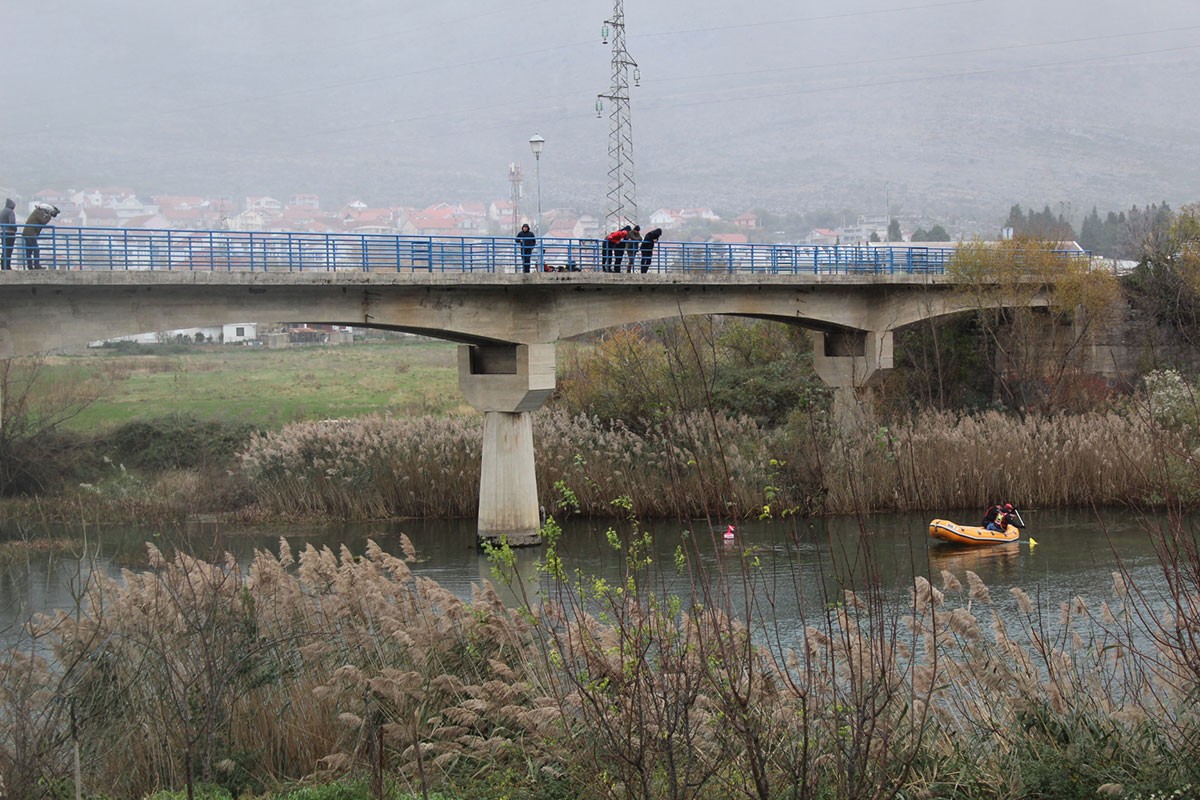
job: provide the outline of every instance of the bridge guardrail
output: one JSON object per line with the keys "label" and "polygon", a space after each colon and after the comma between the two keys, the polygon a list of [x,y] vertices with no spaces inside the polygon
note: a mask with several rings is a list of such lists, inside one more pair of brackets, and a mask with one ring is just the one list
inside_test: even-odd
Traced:
{"label": "bridge guardrail", "polygon": [[[312,271],[471,272],[508,273],[524,271],[524,252],[513,237],[412,236],[368,233],[252,232],[47,226],[37,241],[41,266],[48,269],[108,271]],[[638,241],[619,249],[621,271],[665,273],[783,274],[885,274],[944,273],[955,253],[954,247],[778,244],[744,244],[659,241],[649,254],[642,253]],[[601,271],[605,254],[601,239],[539,238],[529,256],[529,271]],[[26,240],[18,234],[12,262],[16,269],[27,263]],[[1091,257],[1088,252],[1063,250],[1064,257]]]}

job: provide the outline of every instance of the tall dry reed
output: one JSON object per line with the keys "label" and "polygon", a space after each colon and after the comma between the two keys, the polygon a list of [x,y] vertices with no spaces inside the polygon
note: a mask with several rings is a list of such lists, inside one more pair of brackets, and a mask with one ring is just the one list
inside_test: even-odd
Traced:
{"label": "tall dry reed", "polygon": [[[976,508],[1003,496],[1027,506],[1061,507],[1160,502],[1165,482],[1177,494],[1189,485],[1187,471],[1170,470],[1188,460],[1188,432],[1163,430],[1133,413],[1116,412],[1020,417],[995,411],[968,416],[929,410],[908,421],[861,431],[840,431],[822,420],[794,429],[766,429],[746,419],[692,414],[654,423],[643,433],[588,417],[543,411],[535,420],[535,445],[539,494],[550,510],[600,516],[624,513],[611,502],[625,496],[639,518],[743,517],[793,508],[809,513]],[[480,426],[476,418],[373,418],[300,424],[254,438],[241,457],[244,475],[260,514],[292,518],[315,515],[354,518],[474,516],[478,502]]]}
{"label": "tall dry reed", "polygon": [[[468,517],[477,513],[481,430],[477,418],[398,418],[380,417],[299,424],[253,438],[240,459],[261,512],[281,516],[326,515],[347,518],[375,518],[401,516]],[[546,412],[536,417],[535,444],[540,495],[553,504],[556,482],[563,481],[573,489],[579,512],[591,515],[612,514],[611,500],[628,496],[642,517],[696,516],[711,512],[748,514],[756,511],[770,474],[771,444],[777,437],[746,420],[690,416],[654,425],[643,435],[619,425],[605,425],[595,419]]]}
{"label": "tall dry reed", "polygon": [[968,416],[930,410],[903,424],[878,428],[858,437],[837,436],[826,461],[829,491],[828,511],[845,514],[864,507],[871,511],[972,508],[995,498],[1011,498],[1020,504],[1050,507],[1072,507],[1149,501],[1161,493],[1163,476],[1159,461],[1165,446],[1182,447],[1183,440],[1149,426],[1137,417],[1114,412],[1073,415],[1030,416],[1023,419],[996,411]]}
{"label": "tall dry reed", "polygon": [[[0,774],[12,798],[33,798],[70,781],[73,748],[78,746],[85,792],[125,797],[206,780],[242,791],[267,781],[366,773],[377,787],[394,780],[417,792],[457,789],[490,777],[530,791],[550,785],[582,800],[751,798],[1092,797],[1100,786],[1162,787],[1200,780],[1193,755],[1200,729],[1194,698],[1200,684],[1194,632],[1200,629],[1200,595],[1192,582],[1143,593],[1118,572],[1110,601],[1095,609],[1065,597],[1056,616],[1020,591],[995,598],[974,573],[942,574],[940,589],[917,577],[910,601],[894,609],[877,590],[845,593],[804,611],[803,627],[780,627],[770,614],[776,584],[762,583],[749,556],[742,571],[712,575],[695,554],[682,550],[674,565],[654,565],[645,532],[609,539],[625,558],[624,578],[612,583],[568,573],[548,550],[545,594],[531,593],[524,608],[507,608],[486,584],[466,600],[411,572],[406,559],[371,544],[362,556],[308,548],[295,557],[284,541],[277,556],[261,551],[249,566],[165,555],[150,547],[150,570],[92,579],[79,609],[40,620],[0,660]],[[745,606],[730,601],[730,581],[748,590]],[[673,570],[686,577],[682,592],[671,590]]]}

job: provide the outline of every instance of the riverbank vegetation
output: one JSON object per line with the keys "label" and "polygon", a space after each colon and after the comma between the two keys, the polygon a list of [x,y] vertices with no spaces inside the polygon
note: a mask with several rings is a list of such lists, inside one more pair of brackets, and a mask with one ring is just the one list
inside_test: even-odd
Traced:
{"label": "riverbank vegetation", "polygon": [[745,798],[1150,798],[1200,785],[1194,753],[1200,734],[1194,694],[1200,679],[1194,541],[1176,527],[1147,527],[1163,553],[1163,585],[1139,585],[1114,572],[1110,598],[1096,609],[1066,597],[1057,615],[1019,589],[997,597],[971,571],[913,578],[911,594],[898,602],[879,591],[867,563],[849,585],[803,611],[802,625],[781,626],[772,612],[777,591],[800,592],[805,575],[758,574],[752,551],[717,573],[705,566],[700,546],[682,545],[672,564],[648,559],[649,533],[631,518],[608,541],[625,566],[622,580],[610,582],[566,570],[551,526],[537,586],[520,586],[506,550],[495,551],[496,576],[525,598],[508,608],[489,584],[465,599],[410,571],[411,545],[398,557],[371,544],[362,557],[309,547],[295,554],[285,540],[244,566],[231,558],[213,563],[149,546],[150,570],[109,577],[98,571],[81,584],[77,608],[34,623],[0,663],[0,771],[13,798],[67,797],[80,785],[86,797],[140,797],[169,786],[175,798],[293,796],[290,784],[327,785],[312,797],[630,800]]}
{"label": "riverbank vegetation", "polygon": [[[755,414],[680,408],[670,397],[671,384],[620,382],[636,399],[603,394],[590,402],[582,382],[594,379],[584,363],[566,383],[565,401],[535,418],[539,495],[553,513],[613,516],[612,498],[626,496],[639,518],[739,518],[801,514],[840,514],[866,511],[975,508],[987,497],[1017,497],[1025,506],[1058,507],[1200,501],[1184,469],[1196,444],[1196,418],[1187,405],[1196,388],[1179,371],[1152,372],[1139,392],[1085,411],[1016,414],[998,407],[967,413],[929,408],[847,429],[830,419],[820,387],[783,382],[774,394],[767,375]],[[240,520],[321,518],[374,519],[415,516],[470,517],[477,507],[480,425],[477,416],[376,416],[294,423],[272,431],[254,425],[175,417],[129,423],[73,446],[43,447],[40,439],[25,443],[43,481],[53,481],[52,502],[41,492],[8,501],[9,516],[95,523],[120,519],[169,524],[200,515],[222,515]],[[611,363],[607,349],[647,346],[623,331],[614,342],[601,341],[579,358]],[[610,412],[631,404],[638,406],[630,422],[571,410],[604,405]],[[780,396],[801,398],[781,424],[771,424]],[[1176,465],[1166,486],[1149,477],[1163,461]],[[681,383],[695,392],[696,380]]]}

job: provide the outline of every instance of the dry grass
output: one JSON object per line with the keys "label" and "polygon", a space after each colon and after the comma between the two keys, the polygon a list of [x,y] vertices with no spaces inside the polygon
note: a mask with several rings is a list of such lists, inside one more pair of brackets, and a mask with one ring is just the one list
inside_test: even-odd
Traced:
{"label": "dry grass", "polygon": [[580,799],[818,798],[1092,796],[1100,785],[1159,786],[1196,779],[1193,755],[1200,725],[1193,700],[1200,678],[1194,633],[1200,629],[1200,597],[1190,585],[1164,610],[1116,575],[1112,599],[1097,610],[1066,598],[1059,619],[1046,619],[1023,593],[994,598],[974,573],[942,574],[940,589],[918,577],[907,613],[887,611],[879,595],[847,593],[807,612],[803,630],[785,635],[769,620],[770,596],[750,571],[723,579],[746,582],[758,609],[752,625],[724,602],[721,579],[705,574],[685,553],[677,566],[694,578],[691,597],[665,593],[639,533],[626,544],[627,578],[615,585],[566,575],[548,552],[548,595],[522,609],[507,609],[486,584],[467,601],[410,572],[405,560],[370,545],[364,557],[309,548],[295,557],[282,540],[278,556],[261,552],[247,568],[149,551],[150,570],[91,579],[77,611],[38,621],[0,660],[0,773],[12,798],[31,798],[69,778],[72,744],[80,747],[84,787],[92,793],[131,797],[197,780],[238,786],[238,775],[294,779],[367,772],[419,791],[450,789],[483,774],[522,775],[527,788],[554,783]]}
{"label": "dry grass", "polygon": [[1022,504],[1052,507],[1087,506],[1149,501],[1160,494],[1162,483],[1161,459],[1166,449],[1182,449],[1184,440],[1152,428],[1136,417],[1113,412],[1076,415],[1029,416],[1023,419],[996,411],[964,417],[944,412],[926,412],[908,424],[876,430],[856,438],[841,437],[828,456],[829,510],[845,514],[862,507],[872,510],[915,510],[933,508],[973,508],[995,497],[1019,498]]}
{"label": "dry grass", "polygon": [[[316,514],[353,518],[404,516],[467,517],[477,513],[481,432],[478,418],[371,418],[299,424],[254,438],[242,456],[242,465],[263,513],[286,516]],[[541,496],[555,498],[555,483],[562,480],[573,489],[580,513],[608,515],[613,498],[627,496],[639,516],[650,517],[703,514],[706,510],[734,508],[742,513],[753,513],[768,475],[770,436],[747,421],[718,419],[715,435],[707,417],[693,416],[656,426],[642,436],[621,427],[608,427],[593,419],[546,413],[536,418],[535,441]]]}
{"label": "dry grass", "polygon": [[[744,517],[795,509],[806,513],[975,508],[1003,495],[1028,506],[1061,507],[1158,502],[1170,477],[1164,455],[1187,452],[1187,431],[1169,432],[1147,425],[1137,414],[1107,413],[1018,417],[994,411],[970,417],[929,411],[904,424],[846,433],[820,422],[787,431],[765,429],[745,419],[682,414],[640,433],[585,417],[543,411],[535,420],[539,492],[548,508],[597,516],[621,513],[611,502],[625,496],[638,518]],[[358,518],[407,516],[470,517],[477,511],[480,430],[478,418],[372,418],[299,424],[255,438],[241,458],[259,513],[295,518],[310,515]]]}

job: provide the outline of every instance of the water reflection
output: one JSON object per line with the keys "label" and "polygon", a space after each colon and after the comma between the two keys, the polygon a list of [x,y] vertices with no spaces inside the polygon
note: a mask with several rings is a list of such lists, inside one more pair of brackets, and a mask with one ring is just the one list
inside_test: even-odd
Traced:
{"label": "water reflection", "polygon": [[[976,573],[989,586],[995,606],[1013,606],[1007,591],[1017,585],[1051,610],[1078,594],[1090,603],[1109,598],[1118,558],[1136,579],[1152,580],[1158,562],[1141,519],[1126,512],[1108,512],[1102,524],[1093,516],[1077,512],[1028,512],[1025,516],[1038,545],[1031,548],[1026,540],[977,548],[964,548],[931,541],[926,534],[929,515],[877,515],[861,521],[853,518],[739,523],[735,541],[723,540],[725,523],[689,526],[682,523],[654,523],[653,554],[664,590],[688,596],[698,573],[675,571],[676,551],[688,552],[708,580],[725,575],[733,608],[746,608],[749,595],[763,592],[773,605],[772,611],[787,628],[839,596],[842,588],[878,587],[898,602],[906,598],[916,576],[925,576],[939,586],[943,569],[963,580],[967,570]],[[421,556],[413,570],[468,598],[474,586],[493,579],[493,565],[476,548],[473,520],[456,521],[412,521],[330,526],[280,525],[243,528],[202,524],[175,531],[128,528],[45,532],[69,535],[75,543],[67,552],[30,552],[27,558],[0,570],[0,633],[40,611],[71,607],[91,568],[110,573],[144,567],[146,541],[169,553],[178,548],[208,559],[227,551],[246,564],[260,548],[275,553],[283,537],[295,553],[310,545],[361,554],[372,539],[389,552],[400,554],[400,534],[408,534]],[[571,574],[620,579],[624,563],[604,536],[611,522],[572,521],[565,525],[560,551]],[[542,548],[518,550],[515,571],[529,594],[548,589],[536,567]],[[506,602],[518,602],[514,590],[498,586]]]}

